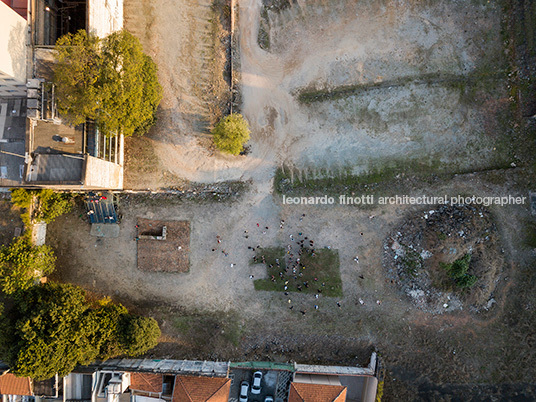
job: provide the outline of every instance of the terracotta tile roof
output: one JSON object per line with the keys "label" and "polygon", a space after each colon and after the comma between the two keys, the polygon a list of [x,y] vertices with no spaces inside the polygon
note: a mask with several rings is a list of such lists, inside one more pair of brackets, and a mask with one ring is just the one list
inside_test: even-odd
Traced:
{"label": "terracotta tile roof", "polygon": [[0,376],[0,394],[5,395],[19,395],[32,396],[31,382],[29,377],[16,377],[14,374],[8,373]]}
{"label": "terracotta tile roof", "polygon": [[135,390],[149,392],[157,393],[162,392],[163,385],[163,381],[162,374],[144,373],[131,373],[131,382],[130,389]]}
{"label": "terracotta tile roof", "polygon": [[218,377],[182,376],[176,376],[172,402],[228,402],[231,383],[231,379]]}
{"label": "terracotta tile roof", "polygon": [[304,383],[297,383],[293,382],[291,384],[288,402],[345,402],[346,398],[347,388],[344,386],[318,384]]}

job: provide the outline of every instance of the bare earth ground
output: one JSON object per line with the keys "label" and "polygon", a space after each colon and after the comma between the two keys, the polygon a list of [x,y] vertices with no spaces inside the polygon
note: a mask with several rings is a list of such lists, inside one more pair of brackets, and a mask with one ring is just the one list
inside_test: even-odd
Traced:
{"label": "bare earth ground", "polygon": [[[137,268],[144,271],[167,272],[189,272],[189,264],[190,227],[188,221],[183,221],[169,220],[163,221],[138,218],[136,235],[137,239]],[[163,239],[145,238],[139,236],[151,236],[160,237]],[[164,227],[166,230],[166,235],[164,240]]]}
{"label": "bare earth ground", "polygon": [[[164,335],[160,345],[151,355],[155,357],[286,360],[290,359],[330,363],[364,364],[365,351],[378,348],[393,378],[405,381],[391,385],[398,391],[428,384],[497,382],[516,383],[530,381],[532,370],[528,365],[535,358],[530,346],[534,341],[534,333],[526,316],[533,314],[536,305],[532,291],[507,299],[506,295],[518,292],[509,286],[518,282],[529,265],[531,250],[524,247],[518,226],[530,215],[526,206],[492,208],[504,246],[506,262],[493,296],[497,302],[489,311],[478,315],[465,310],[441,314],[424,313],[388,279],[382,262],[385,237],[410,214],[417,212],[421,208],[393,206],[364,210],[349,206],[282,206],[278,198],[267,197],[261,204],[252,205],[247,195],[232,203],[199,203],[191,200],[180,203],[150,197],[143,202],[126,199],[121,207],[123,218],[120,237],[116,239],[97,239],[89,236],[89,225],[81,223],[78,212],[62,217],[50,226],[47,240],[57,251],[59,268],[52,278],[76,283],[100,294],[106,294],[141,312],[155,316],[162,326]],[[295,293],[285,296],[280,293],[254,291],[250,274],[256,278],[265,277],[264,266],[249,264],[253,254],[247,247],[287,246],[290,233],[297,237],[299,232],[314,240],[316,248],[328,246],[339,250],[344,296],[339,299]],[[185,274],[141,272],[136,266],[135,225],[138,217],[191,221],[191,270]],[[516,193],[516,175],[512,174],[506,185],[497,186],[472,175],[460,177],[452,183],[425,190],[454,193],[472,190],[481,194]],[[284,229],[279,229],[280,218],[286,221]],[[220,236],[223,242],[218,245],[216,236]],[[352,259],[359,255],[359,265]]]}
{"label": "bare earth ground", "polygon": [[[534,329],[533,251],[523,243],[525,222],[529,219],[528,206],[491,207],[506,258],[493,295],[497,303],[488,311],[476,314],[465,309],[436,315],[419,310],[387,277],[383,263],[385,238],[407,218],[421,212],[420,207],[378,206],[366,209],[344,206],[288,206],[272,193],[275,166],[294,166],[306,172],[318,170],[359,172],[399,160],[403,163],[415,159],[456,172],[506,166],[514,160],[507,147],[509,140],[502,124],[509,101],[505,86],[500,7],[495,2],[463,1],[299,1],[267,12],[269,47],[263,51],[257,41],[263,6],[260,0],[240,0],[239,30],[241,61],[243,112],[252,126],[251,153],[246,157],[226,157],[212,150],[208,130],[222,113],[218,101],[228,95],[222,72],[224,57],[218,42],[222,30],[209,0],[125,0],[126,27],[137,35],[158,65],[164,96],[157,124],[145,138],[128,139],[126,185],[134,189],[180,187],[188,181],[209,182],[252,179],[250,188],[231,203],[148,197],[123,196],[121,232],[119,239],[90,238],[88,225],[80,220],[80,211],[60,218],[49,227],[48,241],[57,251],[59,261],[55,279],[77,283],[95,292],[109,295],[138,311],[156,316],[163,329],[162,342],[150,356],[179,358],[292,360],[338,364],[365,364],[367,354],[376,347],[387,366],[387,400],[442,400],[440,395],[513,395],[517,392],[536,399],[533,385],[536,335]],[[251,247],[284,246],[300,232],[314,240],[317,247],[329,246],[339,251],[344,295],[340,300],[296,293],[254,292],[252,279],[265,276],[263,265],[250,265]],[[190,220],[190,272],[184,274],[143,272],[136,268],[135,224],[138,217],[159,220]],[[522,169],[460,175],[446,182],[409,182],[403,190],[409,194],[522,194],[531,183]],[[321,93],[320,100],[300,102],[300,94]],[[331,96],[341,88],[352,88],[341,96]],[[281,218],[287,222],[283,230],[278,229]]]}
{"label": "bare earth ground", "polygon": [[[219,116],[212,105],[216,97],[226,96],[220,70],[214,71],[212,59],[221,60],[218,47],[214,48],[213,25],[216,19],[209,2],[173,1],[144,2],[130,0],[125,3],[126,27],[140,37],[146,49],[157,62],[164,95],[156,127],[143,139],[130,139],[127,143],[127,188],[156,188],[180,182],[177,178],[205,182],[251,178],[268,179],[266,168],[284,163],[301,167],[345,168],[359,172],[394,159],[417,159],[428,163],[441,161],[459,169],[495,166],[505,161],[494,131],[507,97],[504,85],[494,77],[504,71],[499,6],[493,3],[482,6],[469,1],[447,2],[357,2],[342,0],[335,2],[298,2],[278,13],[270,11],[270,53],[260,49],[257,39],[262,5],[259,0],[241,0],[239,31],[240,38],[243,112],[252,126],[251,152],[248,157],[227,157],[212,150],[206,133]],[[305,104],[298,102],[297,93],[304,89],[333,89],[341,86],[378,84],[382,82],[394,84],[371,89],[354,96]],[[479,76],[475,86],[440,79],[445,74],[460,78]],[[428,76],[431,83],[423,84],[417,80]]]}
{"label": "bare earth ground", "polygon": [[8,199],[0,198],[0,245],[5,245],[10,243],[14,237],[16,228],[23,229],[23,224],[20,218],[20,214],[16,207],[12,206]]}

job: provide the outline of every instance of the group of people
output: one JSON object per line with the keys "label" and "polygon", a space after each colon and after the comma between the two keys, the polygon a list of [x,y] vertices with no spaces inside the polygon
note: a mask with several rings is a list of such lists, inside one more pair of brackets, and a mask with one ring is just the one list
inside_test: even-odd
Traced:
{"label": "group of people", "polygon": [[[317,277],[313,277],[313,284],[306,280],[300,280],[303,276],[304,272],[307,268],[302,261],[302,257],[307,253],[312,257],[316,257],[314,240],[304,235],[301,231],[296,234],[289,234],[289,238],[290,242],[286,245],[286,254],[284,257],[284,263],[278,258],[273,261],[267,261],[264,254],[258,255],[262,245],[251,246],[247,246],[248,251],[254,252],[252,259],[253,263],[261,263],[267,265],[271,272],[275,268],[278,273],[277,276],[272,274],[270,280],[275,283],[281,281],[285,296],[289,296],[289,291],[296,291],[301,292],[312,287],[317,290],[313,296],[313,308],[318,311],[319,307],[318,302],[326,285],[326,282],[320,282]],[[269,230],[269,226],[263,226],[259,223],[256,223],[256,227],[263,235],[267,234]],[[212,249],[213,253],[222,243],[222,236],[216,235],[216,245]],[[246,240],[250,238],[250,231],[244,230],[243,236]],[[286,224],[284,220],[280,220],[279,230],[283,230]],[[295,309],[291,299],[289,297],[288,302],[290,310]],[[303,214],[299,217],[299,221],[302,222],[307,215]],[[225,249],[220,250],[226,257],[229,255]],[[341,301],[335,302],[338,308],[342,307]],[[304,309],[299,311],[304,316],[308,311]],[[229,263],[231,268],[235,267],[236,263]],[[254,275],[250,274],[249,278],[254,280]],[[294,279],[292,286],[290,283],[291,279]],[[295,289],[289,289],[290,285]],[[357,255],[355,260],[358,261]]]}

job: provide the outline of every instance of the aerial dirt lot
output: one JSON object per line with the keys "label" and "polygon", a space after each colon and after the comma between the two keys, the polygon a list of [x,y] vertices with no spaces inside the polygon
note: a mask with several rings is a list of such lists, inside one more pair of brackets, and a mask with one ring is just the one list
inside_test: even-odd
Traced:
{"label": "aerial dirt lot", "polygon": [[[422,308],[391,279],[385,260],[391,253],[383,247],[392,232],[410,217],[422,216],[432,207],[384,206],[364,209],[353,206],[283,206],[279,197],[271,196],[252,202],[248,192],[234,200],[221,203],[156,196],[123,196],[120,211],[122,217],[120,238],[99,239],[89,236],[89,224],[82,222],[79,211],[60,218],[49,227],[47,242],[58,252],[58,269],[52,279],[76,283],[96,293],[108,295],[134,309],[157,318],[163,330],[162,343],[148,356],[183,358],[286,361],[291,360],[337,364],[364,364],[371,349],[379,350],[387,370],[387,392],[395,399],[418,392],[425,399],[433,393],[463,395],[470,389],[490,392],[483,383],[504,383],[516,390],[532,381],[535,337],[532,318],[536,304],[531,266],[533,251],[525,241],[525,223],[531,217],[527,206],[489,207],[502,246],[500,267],[486,308],[475,309],[468,303],[431,312]],[[343,297],[337,298],[320,296],[317,300],[313,294],[254,291],[253,279],[266,277],[266,266],[251,263],[255,254],[249,247],[285,247],[301,236],[314,240],[316,248],[331,247],[339,252]],[[181,274],[140,271],[136,265],[136,223],[138,217],[162,220],[189,220],[191,225],[190,272]],[[415,195],[423,191],[452,194],[474,192],[485,195],[507,193],[517,194],[526,183],[513,171],[503,173],[506,181],[499,186],[485,174],[460,176],[449,183],[416,188]],[[458,237],[456,224],[452,223],[451,236]],[[279,227],[281,219],[285,221],[283,229]]]}
{"label": "aerial dirt lot", "polygon": [[[217,111],[218,101],[229,94],[221,69],[225,66],[224,48],[218,40],[227,33],[218,22],[225,9],[211,6],[211,2],[127,0],[125,4],[126,28],[136,33],[158,65],[164,95],[156,127],[143,139],[130,139],[127,143],[127,188],[154,188],[177,185],[184,179],[199,182],[245,179],[270,180],[270,167],[284,164],[308,169],[320,168],[360,172],[400,159],[444,165],[462,170],[500,166],[510,161],[494,132],[500,123],[501,114],[508,105],[504,78],[507,65],[502,44],[500,7],[494,2],[461,1],[457,2],[373,1],[301,2],[273,1],[264,7],[260,0],[240,0],[236,34],[240,41],[242,111],[252,127],[251,152],[247,157],[231,158],[215,152],[210,145],[208,131],[222,114]],[[261,42],[259,34],[261,25],[268,40]],[[340,97],[329,92],[350,89]]]}
{"label": "aerial dirt lot", "polygon": [[[91,238],[83,210],[76,211],[49,225],[47,241],[58,253],[58,268],[52,279],[74,282],[94,292],[111,296],[134,310],[154,316],[163,328],[162,343],[147,356],[201,359],[296,361],[330,364],[365,364],[371,350],[378,350],[386,370],[385,400],[482,400],[486,398],[536,400],[535,276],[534,271],[535,228],[529,205],[491,206],[461,217],[448,209],[432,226],[427,216],[439,206],[374,205],[365,207],[334,205],[297,206],[283,205],[281,195],[316,194],[343,189],[345,194],[407,195],[527,195],[535,175],[526,162],[532,140],[512,130],[536,112],[518,107],[521,99],[511,88],[509,57],[517,57],[518,47],[505,48],[505,13],[496,1],[329,1],[239,0],[237,31],[240,59],[240,109],[252,127],[249,155],[226,157],[212,148],[209,130],[228,109],[230,100],[225,51],[229,11],[225,2],[182,0],[125,0],[125,26],[140,38],[146,51],[156,60],[164,95],[156,126],[144,137],[127,140],[126,188],[135,189],[187,188],[190,182],[208,183],[218,189],[221,181],[238,180],[247,183],[221,202],[199,191],[176,195],[122,195],[119,212],[122,216],[120,237],[113,239]],[[285,293],[254,290],[254,280],[266,277],[266,266],[251,263],[257,247],[293,247],[302,236],[313,240],[316,248],[330,247],[338,252],[344,296],[336,298],[296,291]],[[144,272],[136,269],[136,219],[190,221],[189,273]],[[437,262],[450,263],[472,250],[479,278],[471,292],[437,293]],[[405,258],[412,253],[429,262],[410,266],[433,279],[420,281],[395,274],[394,255]],[[434,304],[429,309],[415,287],[416,282]],[[418,249],[397,255],[401,243]],[[523,27],[534,27],[526,14]],[[527,3],[536,21],[536,9]]]}

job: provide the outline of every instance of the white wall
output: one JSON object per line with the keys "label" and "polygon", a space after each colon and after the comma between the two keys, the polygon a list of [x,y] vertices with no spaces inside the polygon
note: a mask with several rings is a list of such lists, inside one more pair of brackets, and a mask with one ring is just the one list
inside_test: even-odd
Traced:
{"label": "white wall", "polygon": [[0,72],[3,77],[8,76],[23,84],[26,82],[27,26],[27,21],[4,3],[0,1]]}
{"label": "white wall", "polygon": [[122,189],[123,181],[123,167],[117,164],[93,157],[89,155],[86,155],[86,168],[84,182],[84,188],[93,188],[119,190]]}
{"label": "white wall", "polygon": [[123,29],[123,0],[88,0],[88,30],[93,33],[102,38],[113,32]]}

